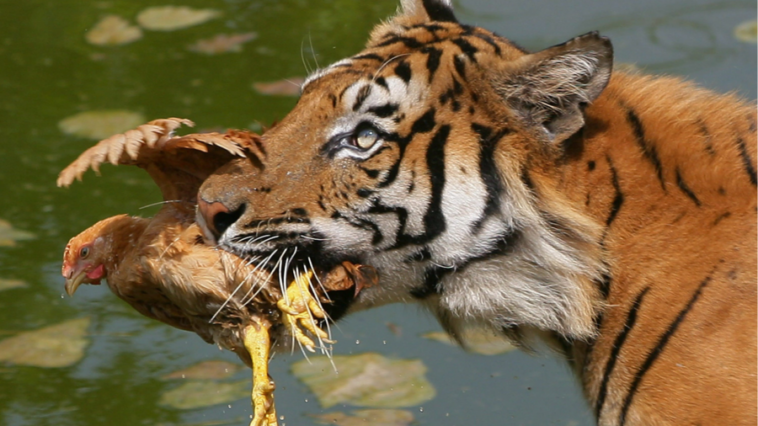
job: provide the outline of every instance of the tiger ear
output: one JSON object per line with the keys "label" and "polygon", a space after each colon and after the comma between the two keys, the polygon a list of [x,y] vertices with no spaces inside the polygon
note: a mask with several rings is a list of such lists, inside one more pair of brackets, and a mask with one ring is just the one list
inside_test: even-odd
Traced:
{"label": "tiger ear", "polygon": [[501,97],[529,127],[534,127],[545,135],[551,143],[559,143],[571,136],[584,126],[584,107],[595,100],[605,88],[610,78],[613,59],[613,52],[610,40],[600,36],[596,31],[575,38],[565,43],[532,54],[528,54],[504,65],[493,79],[495,90]]}
{"label": "tiger ear", "polygon": [[422,22],[436,21],[447,22],[458,22],[453,12],[452,0],[401,0],[401,10],[398,17],[407,17]]}

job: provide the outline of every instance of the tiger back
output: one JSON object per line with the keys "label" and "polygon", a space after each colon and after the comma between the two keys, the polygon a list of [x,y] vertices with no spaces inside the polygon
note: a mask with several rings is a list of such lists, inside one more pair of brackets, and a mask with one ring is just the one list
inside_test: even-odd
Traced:
{"label": "tiger back", "polygon": [[327,307],[332,317],[388,303],[413,302],[426,306],[452,336],[465,345],[466,329],[487,328],[526,346],[538,338],[561,352],[577,373],[599,425],[756,424],[756,107],[731,95],[718,95],[678,79],[612,72],[613,54],[610,41],[593,32],[533,54],[485,29],[458,23],[447,0],[404,0],[398,16],[374,28],[365,50],[313,74],[303,83],[301,99],[290,114],[264,136],[264,155],[234,162],[209,178],[200,190],[199,221],[208,236],[223,248],[275,270],[297,265],[327,270],[345,259],[375,267],[382,282]]}

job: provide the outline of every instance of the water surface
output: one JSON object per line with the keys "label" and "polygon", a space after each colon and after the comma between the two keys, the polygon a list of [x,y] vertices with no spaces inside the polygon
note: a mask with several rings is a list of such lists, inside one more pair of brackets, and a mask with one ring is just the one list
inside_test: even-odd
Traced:
{"label": "water surface", "polygon": [[[283,117],[295,102],[295,98],[264,96],[253,90],[252,83],[302,76],[309,70],[359,51],[371,27],[396,9],[395,1],[311,0],[181,0],[184,5],[222,10],[222,18],[175,32],[146,31],[142,39],[124,46],[100,47],[88,44],[83,36],[103,15],[118,14],[133,22],[137,12],[155,3],[147,0],[74,1],[70,0],[0,1],[0,193],[5,201],[0,216],[20,229],[34,232],[38,238],[0,249],[0,278],[24,280],[27,287],[0,292],[0,338],[85,315],[91,318],[90,339],[84,358],[72,367],[53,369],[0,365],[0,425],[104,425],[242,424],[250,409],[247,399],[187,412],[159,405],[160,394],[176,385],[159,379],[162,375],[205,359],[237,359],[203,342],[197,336],[145,319],[112,295],[105,286],[82,288],[75,298],[62,298],[63,282],[59,275],[61,254],[67,239],[96,221],[115,214],[152,215],[157,208],[141,208],[160,200],[159,192],[143,171],[105,166],[101,179],[91,174],[67,191],[54,186],[57,172],[94,141],[62,134],[56,123],[82,110],[125,109],[140,112],[148,119],[173,116],[195,119],[199,129],[248,128]],[[530,49],[540,49],[596,28],[613,39],[617,62],[631,63],[650,72],[684,76],[717,91],[733,91],[753,100],[756,94],[756,46],[733,39],[733,27],[757,15],[754,1],[666,0],[622,1],[562,0],[503,1],[465,0],[456,3],[460,20],[487,27]],[[561,362],[549,356],[535,357],[516,352],[492,357],[471,354],[418,337],[439,327],[426,315],[413,306],[391,306],[346,318],[337,331],[337,354],[377,351],[389,356],[422,359],[429,368],[428,377],[438,391],[436,399],[412,409],[420,425],[506,424],[519,425],[589,425],[593,422],[570,372]],[[313,395],[288,372],[289,364],[303,355],[298,353],[274,359],[271,372],[278,382],[277,405],[287,424],[313,424],[306,414],[322,412]],[[221,33],[252,33],[259,35],[239,52],[207,56],[187,50],[187,44]]]}

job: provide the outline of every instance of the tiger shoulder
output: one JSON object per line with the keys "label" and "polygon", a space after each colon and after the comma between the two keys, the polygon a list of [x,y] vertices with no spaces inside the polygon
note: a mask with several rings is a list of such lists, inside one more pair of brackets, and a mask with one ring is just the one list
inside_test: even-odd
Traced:
{"label": "tiger shoulder", "polygon": [[355,311],[389,303],[417,303],[428,309],[448,332],[465,346],[467,329],[482,327],[526,346],[539,338],[558,350],[575,371],[599,425],[756,424],[756,239],[756,105],[732,95],[720,95],[675,78],[614,72],[611,40],[592,32],[534,53],[490,31],[458,22],[449,0],[404,0],[398,15],[375,27],[364,50],[309,75],[295,108],[262,138],[266,153],[253,161],[237,161],[209,178],[200,190],[199,222],[218,246],[248,259],[271,259],[260,266],[287,275],[287,265],[325,269],[346,260],[375,267],[381,283],[326,307],[334,320]]}

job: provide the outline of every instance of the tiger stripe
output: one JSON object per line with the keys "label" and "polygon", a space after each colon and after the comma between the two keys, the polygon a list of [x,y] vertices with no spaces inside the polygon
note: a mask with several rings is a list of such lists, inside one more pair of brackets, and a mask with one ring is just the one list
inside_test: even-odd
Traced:
{"label": "tiger stripe", "polygon": [[679,312],[677,316],[657,342],[646,358],[643,364],[635,373],[633,382],[630,385],[623,403],[619,417],[618,426],[624,426],[626,423],[626,418],[630,407],[638,390],[640,384],[646,374],[661,354],[666,347],[669,341],[692,308],[701,295],[704,288],[711,280],[710,274],[700,284],[684,308]]}
{"label": "tiger stripe", "polygon": [[624,195],[621,190],[617,171],[614,166],[611,158],[608,154],[606,158],[611,174],[612,185],[615,195],[614,195],[610,210],[605,221],[605,224],[608,229],[611,226],[619,213],[624,202]]}
{"label": "tiger stripe", "polygon": [[702,136],[703,143],[706,151],[710,156],[715,156],[716,154],[714,147],[713,148],[712,138],[705,123],[700,119],[698,122]]}
{"label": "tiger stripe", "polygon": [[633,128],[637,143],[645,156],[650,162],[654,168],[657,177],[663,191],[666,192],[666,185],[663,174],[663,168],[655,146],[650,143],[646,138],[643,126],[638,116],[632,109],[627,109],[627,117],[629,122]]}
{"label": "tiger stripe", "polygon": [[[483,327],[527,347],[540,338],[564,357],[578,377],[599,425],[755,424],[758,372],[758,272],[756,107],[732,95],[719,95],[674,78],[612,72],[613,50],[611,42],[594,31],[535,53],[482,28],[457,23],[449,0],[404,0],[401,14],[376,26],[364,51],[312,73],[302,85],[302,96],[292,112],[264,136],[265,158],[235,162],[210,177],[200,190],[198,203],[221,203],[230,213],[221,217],[204,217],[211,209],[199,209],[204,233],[222,248],[249,259],[273,259],[272,253],[288,253],[286,264],[327,270],[345,260],[375,267],[382,282],[325,308],[335,320],[350,312],[394,302],[416,302],[427,308],[449,334],[465,346],[467,328]],[[269,261],[261,268],[283,268]]]}
{"label": "tiger stripe", "polygon": [[605,363],[604,373],[596,399],[594,412],[596,417],[600,420],[606,397],[608,386],[619,355],[626,341],[629,334],[635,326],[638,311],[646,294],[651,288],[647,287],[641,291],[634,301],[627,315],[624,325],[614,341],[611,352]]}
{"label": "tiger stripe", "polygon": [[681,175],[681,171],[678,167],[676,170],[676,182],[679,189],[690,199],[694,202],[697,207],[701,207],[701,203],[699,199],[686,183]]}
{"label": "tiger stripe", "polygon": [[428,82],[432,83],[434,76],[436,71],[440,65],[441,56],[443,52],[439,49],[431,47],[428,47],[423,50],[428,55],[426,63],[426,68],[428,72]]}
{"label": "tiger stripe", "polygon": [[752,185],[756,186],[758,182],[758,177],[756,174],[756,170],[753,165],[753,161],[750,157],[749,153],[747,152],[747,148],[743,138],[738,136],[737,141],[737,145],[739,148],[740,155],[743,163],[744,169],[748,176]]}
{"label": "tiger stripe", "polygon": [[415,244],[423,244],[435,238],[445,232],[447,226],[445,217],[441,209],[442,196],[446,180],[445,177],[445,159],[444,148],[450,134],[450,125],[442,125],[434,135],[427,150],[426,160],[430,178],[431,194],[431,199],[428,205],[424,220],[426,232],[423,236],[414,241]]}

